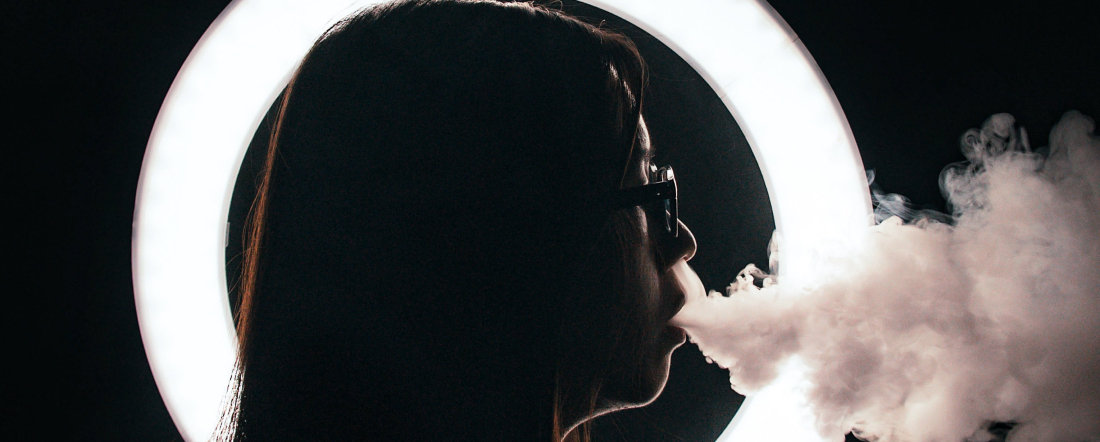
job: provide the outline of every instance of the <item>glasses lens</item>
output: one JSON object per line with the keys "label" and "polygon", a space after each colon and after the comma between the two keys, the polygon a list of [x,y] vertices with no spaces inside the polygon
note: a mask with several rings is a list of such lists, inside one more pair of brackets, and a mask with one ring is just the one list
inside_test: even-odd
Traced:
{"label": "glasses lens", "polygon": [[678,222],[672,218],[671,200],[667,199],[663,201],[665,221],[666,232],[672,233],[674,227]]}
{"label": "glasses lens", "polygon": [[669,165],[658,169],[652,166],[651,170],[655,170],[654,177],[652,177],[651,182],[662,182],[673,181],[673,194],[671,198],[667,198],[662,201],[664,210],[666,230],[674,236],[678,236],[678,227],[677,198],[675,186],[675,176],[673,170]]}

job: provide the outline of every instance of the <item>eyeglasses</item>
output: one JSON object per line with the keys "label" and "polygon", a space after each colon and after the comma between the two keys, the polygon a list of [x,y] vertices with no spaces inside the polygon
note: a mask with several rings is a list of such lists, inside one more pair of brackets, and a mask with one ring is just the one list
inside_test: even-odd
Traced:
{"label": "eyeglasses", "polygon": [[651,164],[649,168],[649,184],[620,190],[612,196],[612,207],[616,210],[628,208],[659,201],[663,203],[664,222],[666,230],[674,237],[678,237],[679,230],[678,211],[677,205],[678,195],[674,172],[670,166],[660,167]]}

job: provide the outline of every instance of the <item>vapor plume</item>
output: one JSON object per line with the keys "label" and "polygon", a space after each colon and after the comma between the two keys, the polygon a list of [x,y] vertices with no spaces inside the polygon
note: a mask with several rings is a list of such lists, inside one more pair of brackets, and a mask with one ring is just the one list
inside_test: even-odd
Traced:
{"label": "vapor plume", "polygon": [[773,382],[781,365],[795,355],[805,364],[812,387],[805,393],[815,414],[819,433],[839,442],[847,431],[870,441],[988,441],[990,423],[1009,423],[1008,442],[1100,441],[1100,145],[1092,118],[1071,111],[1052,129],[1048,148],[1032,150],[1025,131],[1007,114],[993,115],[981,128],[968,131],[960,140],[968,162],[947,167],[941,175],[941,186],[953,211],[951,216],[908,211],[901,197],[876,195],[879,224],[870,228],[859,247],[821,263],[826,270],[809,287],[786,287],[775,275],[749,265],[725,292],[691,298],[673,321],[684,328],[708,359],[729,370],[733,389],[748,395]]}

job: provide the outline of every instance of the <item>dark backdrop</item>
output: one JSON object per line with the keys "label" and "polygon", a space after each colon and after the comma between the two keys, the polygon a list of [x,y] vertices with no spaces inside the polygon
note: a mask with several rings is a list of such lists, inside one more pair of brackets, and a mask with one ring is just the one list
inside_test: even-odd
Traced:
{"label": "dark backdrop", "polygon": [[[130,233],[136,184],[146,141],[164,95],[191,48],[227,2],[196,0],[184,2],[8,2],[0,7],[3,59],[5,185],[6,269],[7,328],[14,338],[4,364],[14,369],[3,381],[8,434],[36,439],[97,440],[173,440],[179,438],[158,395],[143,352],[134,309],[130,268]],[[973,1],[888,2],[826,2],[778,0],[771,3],[801,38],[826,75],[848,117],[867,168],[875,169],[881,189],[907,195],[919,206],[943,209],[936,179],[943,165],[963,159],[956,146],[959,134],[997,112],[1011,112],[1029,130],[1033,146],[1045,145],[1048,131],[1065,110],[1076,109],[1094,117],[1100,114],[1098,8],[1089,2],[1046,1],[1024,7]],[[684,218],[697,234],[701,246],[696,265],[708,287],[722,287],[746,262],[762,262],[771,221],[749,151],[698,78],[642,36],[636,36],[654,70],[654,84],[647,110],[656,147],[677,170],[682,187]],[[648,408],[599,420],[600,440],[663,441],[713,440],[739,402],[721,371],[704,364],[693,347],[677,351],[667,395]]]}

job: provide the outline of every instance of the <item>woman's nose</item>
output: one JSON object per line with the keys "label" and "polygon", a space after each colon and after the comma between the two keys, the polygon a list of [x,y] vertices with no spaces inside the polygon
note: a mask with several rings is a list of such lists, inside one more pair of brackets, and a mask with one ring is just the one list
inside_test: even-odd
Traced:
{"label": "woman's nose", "polygon": [[679,226],[679,233],[677,237],[672,237],[667,246],[670,253],[666,256],[670,256],[674,259],[670,260],[669,265],[675,264],[678,260],[690,261],[696,253],[697,246],[695,238],[691,232],[683,222],[678,220]]}

